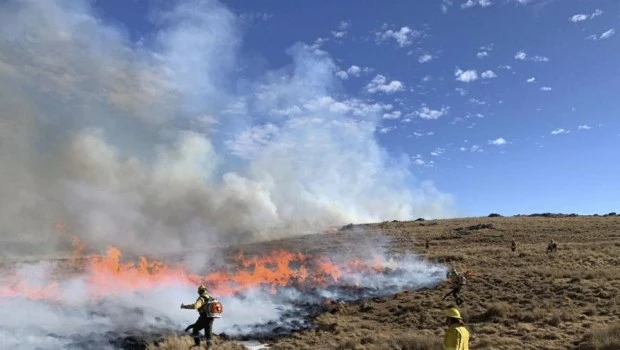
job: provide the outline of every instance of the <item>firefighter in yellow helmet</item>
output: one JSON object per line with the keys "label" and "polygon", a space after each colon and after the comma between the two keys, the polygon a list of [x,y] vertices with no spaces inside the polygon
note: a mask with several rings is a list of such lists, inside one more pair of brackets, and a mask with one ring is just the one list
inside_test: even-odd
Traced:
{"label": "firefighter in yellow helmet", "polygon": [[192,336],[194,340],[194,347],[200,348],[200,330],[205,329],[205,336],[207,344],[207,350],[212,350],[212,328],[215,317],[209,314],[207,307],[209,302],[214,299],[209,294],[206,287],[203,285],[198,286],[198,292],[199,296],[195,303],[191,304],[181,304],[181,309],[192,309],[197,310],[199,314],[199,318],[194,324],[187,327],[186,331],[192,328]]}
{"label": "firefighter in yellow helmet", "polygon": [[446,350],[469,350],[469,340],[470,336],[469,331],[465,328],[463,320],[458,309],[456,308],[450,308],[446,310],[446,321],[448,328],[445,334],[443,349]]}

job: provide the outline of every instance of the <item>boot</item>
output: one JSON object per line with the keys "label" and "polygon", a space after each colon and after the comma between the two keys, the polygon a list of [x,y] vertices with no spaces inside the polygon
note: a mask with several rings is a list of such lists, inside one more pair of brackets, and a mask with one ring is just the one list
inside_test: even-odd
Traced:
{"label": "boot", "polygon": [[201,349],[200,342],[200,338],[199,336],[195,336],[193,337],[194,343],[194,345],[189,348],[191,349]]}

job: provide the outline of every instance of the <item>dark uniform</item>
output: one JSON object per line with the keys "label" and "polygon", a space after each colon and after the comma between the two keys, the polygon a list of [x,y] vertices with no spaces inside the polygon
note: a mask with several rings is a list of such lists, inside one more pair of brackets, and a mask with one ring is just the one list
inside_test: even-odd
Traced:
{"label": "dark uniform", "polygon": [[204,285],[200,285],[198,289],[199,297],[194,304],[181,304],[181,309],[196,309],[199,313],[199,318],[194,324],[189,326],[186,330],[192,329],[192,336],[196,347],[200,347],[200,330],[205,329],[205,336],[207,344],[207,350],[212,350],[212,327],[215,318],[209,316],[206,308],[208,303],[212,298],[208,293]]}
{"label": "dark uniform", "polygon": [[513,238],[511,245],[511,249],[514,253],[515,252],[517,248],[517,244],[515,240]]}
{"label": "dark uniform", "polygon": [[459,274],[456,269],[452,269],[452,271],[447,273],[447,277],[449,278],[452,285],[452,290],[443,297],[442,300],[446,298],[451,295],[454,297],[455,303],[459,306],[464,302],[460,295],[460,291],[462,286],[466,284],[466,279],[464,274]]}
{"label": "dark uniform", "polygon": [[557,246],[556,242],[552,239],[548,245],[547,249],[547,253],[552,252],[553,252],[557,251]]}

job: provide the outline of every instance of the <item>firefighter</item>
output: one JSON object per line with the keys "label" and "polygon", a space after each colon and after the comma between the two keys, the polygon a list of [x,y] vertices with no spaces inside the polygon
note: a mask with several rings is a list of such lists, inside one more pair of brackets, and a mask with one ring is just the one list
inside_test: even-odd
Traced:
{"label": "firefighter", "polygon": [[552,252],[558,251],[557,250],[557,245],[553,238],[548,245],[547,249],[547,253]]}
{"label": "firefighter", "polygon": [[206,287],[203,285],[198,286],[198,292],[199,296],[195,303],[191,304],[181,304],[181,309],[193,309],[198,311],[199,317],[195,323],[186,329],[187,332],[191,327],[192,331],[192,336],[195,344],[193,348],[200,348],[200,330],[204,329],[207,346],[207,350],[212,350],[212,328],[214,320],[217,316],[211,315],[207,309],[208,303],[214,299],[209,294]]}
{"label": "firefighter", "polygon": [[517,248],[517,244],[516,240],[512,239],[511,246],[512,253],[513,252],[515,252]]}
{"label": "firefighter", "polygon": [[430,246],[430,242],[429,239],[426,239],[425,242],[425,249],[426,249],[428,250]]}
{"label": "firefighter", "polygon": [[448,280],[452,285],[452,290],[445,295],[441,300],[445,300],[448,296],[452,295],[454,298],[458,307],[464,302],[460,295],[460,291],[462,286],[466,285],[466,279],[465,274],[459,274],[454,267],[447,275]]}
{"label": "firefighter", "polygon": [[459,311],[457,308],[449,308],[446,312],[446,321],[448,328],[445,334],[443,348],[445,350],[469,350],[469,340],[470,336],[469,332],[464,325],[464,323]]}

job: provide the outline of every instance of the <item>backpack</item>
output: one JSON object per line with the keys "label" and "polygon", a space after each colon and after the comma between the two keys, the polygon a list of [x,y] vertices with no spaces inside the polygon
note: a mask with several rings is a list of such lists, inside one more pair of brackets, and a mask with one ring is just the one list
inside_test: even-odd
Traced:
{"label": "backpack", "polygon": [[218,318],[220,318],[223,312],[223,306],[221,302],[215,298],[209,297],[211,298],[206,299],[205,305],[202,308],[203,313],[205,313],[207,317]]}

